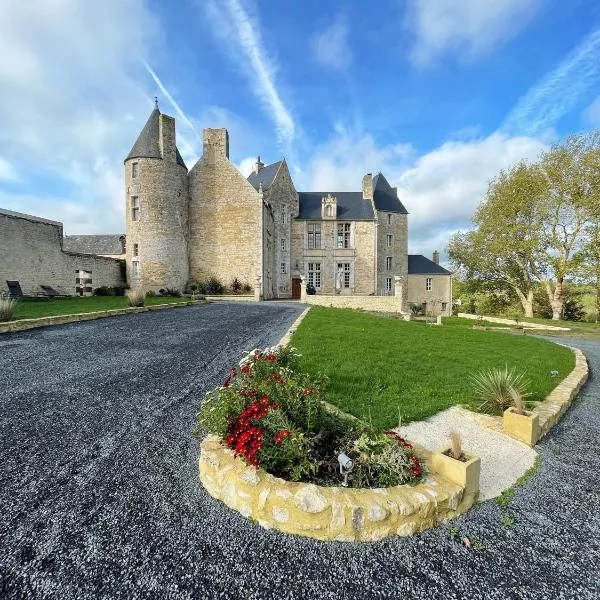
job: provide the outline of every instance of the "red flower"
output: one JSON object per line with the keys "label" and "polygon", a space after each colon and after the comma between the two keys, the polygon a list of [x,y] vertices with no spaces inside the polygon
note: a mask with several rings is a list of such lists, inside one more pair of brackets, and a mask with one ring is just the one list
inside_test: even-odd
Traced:
{"label": "red flower", "polygon": [[242,366],[241,371],[244,374],[252,376],[252,370],[250,364],[247,363]]}
{"label": "red flower", "polygon": [[230,384],[233,378],[235,377],[237,372],[235,368],[232,368],[229,372],[227,377],[223,384],[223,387],[229,387]]}
{"label": "red flower", "polygon": [[275,355],[271,353],[269,354],[267,354],[265,358],[266,358],[267,361],[271,362],[275,362],[277,359],[276,355]]}
{"label": "red flower", "polygon": [[286,437],[290,435],[290,431],[289,429],[285,429],[276,434],[276,435],[274,439],[275,443],[278,444]]}
{"label": "red flower", "polygon": [[304,395],[310,395],[315,393],[315,390],[309,389],[310,388],[305,388],[303,391]]}
{"label": "red flower", "polygon": [[284,381],[285,381],[283,377],[276,373],[272,373],[274,374],[271,374],[271,378],[277,382],[278,383],[284,383]]}

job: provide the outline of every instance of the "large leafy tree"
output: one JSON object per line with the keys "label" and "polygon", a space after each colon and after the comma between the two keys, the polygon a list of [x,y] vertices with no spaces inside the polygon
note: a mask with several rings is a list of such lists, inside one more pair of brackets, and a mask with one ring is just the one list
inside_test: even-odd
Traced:
{"label": "large leafy tree", "polygon": [[589,240],[589,225],[590,217],[598,200],[598,157],[600,153],[600,132],[592,132],[568,137],[563,144],[552,147],[549,151],[543,154],[538,165],[546,181],[546,187],[539,206],[539,225],[542,244],[539,250],[540,259],[536,267],[536,275],[545,288],[552,308],[553,319],[562,318],[564,303],[564,288],[565,280],[578,274],[584,262],[586,247]]}
{"label": "large leafy tree", "polygon": [[537,205],[545,187],[545,179],[536,167],[522,162],[509,169],[501,171],[490,183],[486,199],[478,208],[473,218],[473,230],[465,233],[459,232],[451,238],[448,251],[455,268],[461,270],[467,279],[479,282],[484,288],[497,290],[509,288],[518,296],[526,316],[533,317],[533,296],[536,283],[535,266],[541,242],[537,225]]}
{"label": "large leafy tree", "polygon": [[[519,298],[526,316],[532,316],[533,293],[536,285],[540,282],[546,291],[554,319],[560,319],[563,313],[565,280],[582,272],[586,257],[597,267],[598,285],[600,291],[600,269],[597,262],[600,249],[591,242],[595,232],[600,243],[600,211],[598,207],[600,188],[600,132],[573,135],[544,153],[535,164],[522,162],[500,173],[490,183],[487,195],[473,217],[473,230],[466,233],[459,232],[452,237],[449,246],[449,255],[454,264],[468,276],[488,285],[510,287]],[[595,214],[598,218],[598,229],[594,230],[590,225]]]}

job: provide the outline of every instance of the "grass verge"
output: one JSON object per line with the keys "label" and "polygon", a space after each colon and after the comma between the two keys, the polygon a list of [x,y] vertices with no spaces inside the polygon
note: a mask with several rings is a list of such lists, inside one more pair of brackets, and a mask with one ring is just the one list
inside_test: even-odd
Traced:
{"label": "grass verge", "polygon": [[[87,297],[75,297],[50,299],[40,298],[26,298],[18,301],[15,308],[13,320],[40,318],[44,317],[120,309],[129,307],[127,298],[122,296],[91,296]],[[189,301],[189,298],[179,297],[147,297],[145,305],[153,305]]]}
{"label": "grass verge", "polygon": [[[438,327],[350,310],[313,307],[300,325],[291,342],[302,355],[302,366],[310,372],[322,372],[330,378],[326,399],[341,409],[378,427],[387,428],[397,426],[400,414],[404,423],[424,419],[453,405],[462,404],[474,408],[479,404],[474,396],[470,379],[471,374],[481,369],[509,366],[525,372],[531,394],[528,400],[542,400],[575,366],[574,354],[566,348],[536,338],[473,330],[472,323]],[[551,370],[559,370],[559,377],[550,378]]]}

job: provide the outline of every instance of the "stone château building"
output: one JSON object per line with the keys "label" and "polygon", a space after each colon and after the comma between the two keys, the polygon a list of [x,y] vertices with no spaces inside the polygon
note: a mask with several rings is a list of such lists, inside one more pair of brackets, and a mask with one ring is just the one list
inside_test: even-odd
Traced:
{"label": "stone ch\u00e2teau building", "polygon": [[229,159],[229,137],[226,129],[205,129],[203,135],[203,154],[189,172],[176,146],[175,120],[155,107],[124,162],[126,197],[126,267],[128,284],[149,289],[172,288],[183,289],[190,280],[202,281],[214,275],[228,286],[235,279],[253,286],[259,282],[263,299],[299,297],[301,276],[316,288],[317,294],[392,295],[395,289],[394,278],[401,277],[404,302],[418,304],[435,301],[444,314],[451,309],[451,273],[439,265],[439,256],[436,252],[432,261],[420,255],[408,256],[408,212],[382,173],[362,177],[362,190],[355,192],[297,192],[285,160],[265,166],[258,157],[254,170],[246,179]]}

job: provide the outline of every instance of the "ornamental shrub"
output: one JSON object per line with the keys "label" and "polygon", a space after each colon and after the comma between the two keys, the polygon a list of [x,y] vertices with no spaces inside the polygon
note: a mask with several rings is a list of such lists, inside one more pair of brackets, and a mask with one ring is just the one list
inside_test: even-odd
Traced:
{"label": "ornamental shrub", "polygon": [[17,301],[0,295],[0,322],[6,322],[12,320]]}
{"label": "ornamental shrub", "polygon": [[199,428],[222,438],[225,444],[250,465],[262,468],[273,475],[294,481],[302,481],[339,486],[341,482],[337,454],[345,451],[355,462],[355,468],[349,478],[350,485],[357,487],[376,487],[418,482],[422,475],[422,467],[410,444],[395,434],[377,432],[362,422],[342,417],[327,410],[322,400],[326,379],[322,377],[312,377],[298,369],[298,355],[293,348],[277,347],[263,350],[256,349],[247,354],[236,368],[231,369],[222,386],[208,393],[200,408],[198,419]]}
{"label": "ornamental shrub", "polygon": [[140,307],[144,306],[145,302],[145,294],[143,290],[137,289],[129,290],[126,295],[128,300],[129,307]]}

